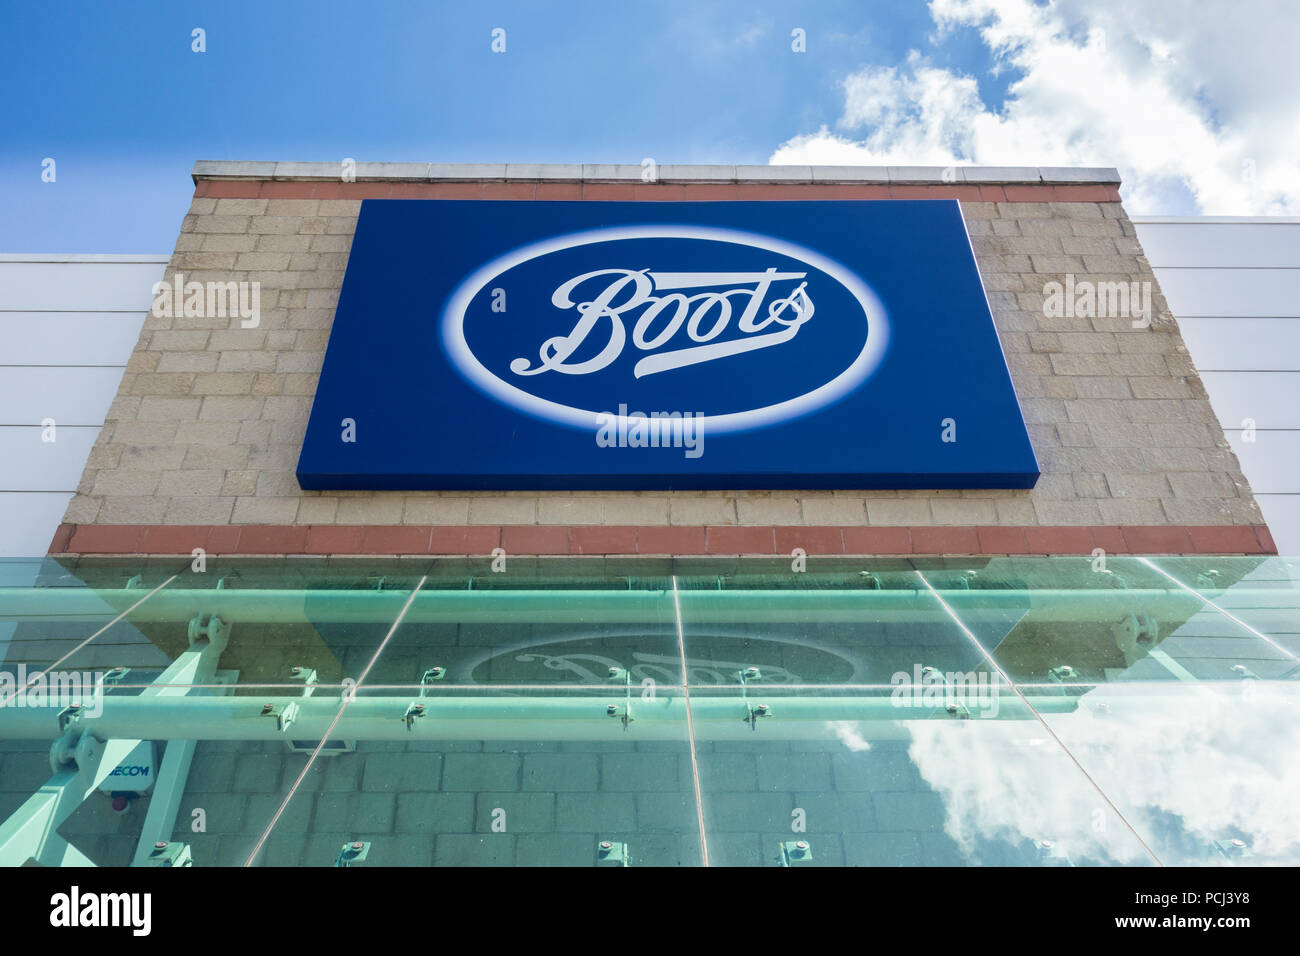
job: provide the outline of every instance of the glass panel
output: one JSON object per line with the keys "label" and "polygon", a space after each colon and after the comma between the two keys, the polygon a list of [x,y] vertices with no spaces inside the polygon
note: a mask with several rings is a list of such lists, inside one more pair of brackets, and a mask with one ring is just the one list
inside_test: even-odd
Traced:
{"label": "glass panel", "polygon": [[1212,683],[1116,683],[1095,688],[1080,698],[1077,711],[1046,714],[1048,724],[1165,865],[1295,865],[1300,862],[1300,822],[1295,813],[1296,774],[1300,764],[1300,729],[1283,715],[1295,713],[1300,703],[1300,682],[1243,680]]}
{"label": "glass panel", "polygon": [[[1250,638],[1253,645],[1250,649],[1267,660],[1300,658],[1300,616],[1294,612],[1300,604],[1300,560],[1276,557],[1161,558],[1147,559],[1155,567],[1202,597],[1206,603],[1205,614],[1217,614],[1223,618],[1223,630],[1241,639]],[[1277,667],[1265,664],[1259,676],[1276,676]],[[1242,657],[1256,656],[1243,649]],[[1268,645],[1269,652],[1259,644]]]}
{"label": "glass panel", "polygon": [[[1092,558],[833,560],[670,559],[408,560],[209,560],[201,572],[187,560],[0,560],[0,861],[139,863],[160,838],[204,865],[509,865],[700,865],[725,865],[946,864],[1062,865],[1300,861],[1286,800],[1300,748],[1281,717],[1296,707],[1300,599],[1290,559]],[[55,664],[38,693],[16,695],[20,666],[29,676]],[[98,767],[97,778],[73,793],[78,767]],[[49,828],[17,828],[43,814]]]}
{"label": "glass panel", "polygon": [[306,778],[295,788],[258,861],[271,865],[328,865],[364,854],[364,865],[519,865],[524,866],[699,865],[701,858],[670,577],[643,565],[630,575],[604,561],[509,561],[504,572],[491,572],[481,563],[443,563],[430,574],[376,657],[357,669],[365,674]]}
{"label": "glass panel", "polygon": [[789,558],[776,561],[681,562],[677,583],[692,685],[751,686],[889,687],[896,674],[918,680],[922,668],[963,672],[982,666],[981,648],[954,626],[945,609],[931,597],[910,563],[903,561],[815,561],[811,570],[796,573]]}
{"label": "glass panel", "polygon": [[[1005,614],[1012,602],[970,602],[971,568],[876,567],[824,573],[817,589],[787,564],[763,583],[764,602],[743,607],[745,656],[707,674],[709,681],[691,685],[691,705],[710,863],[717,865],[1076,865],[1152,861],[1013,689],[988,664],[985,649],[952,618],[952,604],[980,610],[982,635],[995,648],[1023,614]],[[721,602],[702,577],[678,578],[696,588],[680,595],[687,659],[714,661]],[[812,653],[831,654],[859,679],[838,683],[823,677],[829,669],[806,668],[821,680],[789,680],[786,660],[814,660]],[[1055,686],[1031,701],[1036,709],[1073,709],[1076,700]],[[726,582],[742,597],[754,579],[743,572]],[[785,599],[792,592],[818,598],[807,603]],[[998,591],[1024,605],[1025,592]],[[1095,807],[1110,828],[1096,829]]]}
{"label": "glass panel", "polygon": [[[148,617],[144,607],[158,596],[157,589],[174,580],[183,565],[177,561],[105,560],[72,569],[50,560],[0,559],[0,665],[16,678],[54,667],[59,672],[158,663],[163,660],[149,645],[135,624]],[[0,700],[11,695],[12,691],[0,689]]]}

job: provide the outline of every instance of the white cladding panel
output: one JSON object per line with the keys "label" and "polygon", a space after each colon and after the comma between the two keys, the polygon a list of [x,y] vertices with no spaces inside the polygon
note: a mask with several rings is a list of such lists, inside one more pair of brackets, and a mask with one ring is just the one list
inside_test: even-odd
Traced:
{"label": "white cladding panel", "polygon": [[[1139,239],[1175,317],[1216,412],[1235,451],[1281,554],[1300,554],[1300,222],[1277,219],[1221,220],[1134,218]],[[1254,420],[1254,441],[1246,441],[1243,419]]]}
{"label": "white cladding panel", "polygon": [[[162,279],[167,260],[165,256],[56,256],[0,255],[0,557],[44,555],[71,499],[152,302],[152,286]],[[53,442],[42,441],[44,419],[54,421]]]}

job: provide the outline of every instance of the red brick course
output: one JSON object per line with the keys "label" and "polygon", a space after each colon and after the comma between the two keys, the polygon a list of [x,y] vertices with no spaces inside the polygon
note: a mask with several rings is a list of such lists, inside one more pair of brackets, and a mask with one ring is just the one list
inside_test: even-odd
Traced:
{"label": "red brick course", "polygon": [[1088,555],[1097,547],[1111,554],[1277,554],[1267,526],[862,527],[606,526],[324,526],[173,526],[64,524],[55,532],[49,554],[189,554],[198,547],[212,554],[256,554],[363,555],[367,554],[438,555],[488,554],[498,546],[515,555],[622,555],[787,554],[800,547],[809,555]]}

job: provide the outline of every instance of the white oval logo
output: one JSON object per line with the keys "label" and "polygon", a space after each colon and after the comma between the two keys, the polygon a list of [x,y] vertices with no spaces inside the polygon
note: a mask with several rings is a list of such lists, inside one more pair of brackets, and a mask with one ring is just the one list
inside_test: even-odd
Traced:
{"label": "white oval logo", "polygon": [[837,402],[864,382],[883,360],[889,337],[885,310],[869,287],[852,270],[810,249],[767,236],[727,229],[671,225],[649,225],[591,230],[536,242],[491,261],[461,283],[449,299],[442,321],[442,340],[455,366],[484,393],[527,414],[576,428],[596,429],[611,409],[628,406],[693,411],[713,434],[778,424]]}

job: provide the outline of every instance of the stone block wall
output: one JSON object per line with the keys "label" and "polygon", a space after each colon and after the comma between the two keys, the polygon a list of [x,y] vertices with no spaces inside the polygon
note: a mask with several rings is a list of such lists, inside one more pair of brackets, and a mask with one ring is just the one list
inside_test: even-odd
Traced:
{"label": "stone block wall", "polygon": [[[1116,551],[1271,553],[1272,541],[1119,199],[1115,178],[1065,169],[1053,185],[1046,170],[994,171],[1007,181],[991,184],[969,169],[953,183],[910,170],[902,180],[870,181],[871,169],[838,173],[864,181],[836,181],[814,169],[806,182],[757,182],[734,172],[730,181],[611,182],[539,178],[448,181],[431,167],[374,169],[370,181],[345,183],[295,168],[293,178],[274,178],[271,164],[200,164],[196,192],[167,271],[167,281],[260,282],[261,318],[257,328],[241,328],[239,318],[148,318],[52,551],[214,551],[288,553],[471,553],[496,546],[533,553],[779,553],[793,546],[838,553],[1006,553]],[[618,492],[302,492],[294,473],[362,198],[697,199],[877,199],[958,197],[1013,379],[1043,473],[1033,490]],[[1149,328],[1134,328],[1130,317],[1051,317],[1044,309],[1044,285],[1068,275],[1094,282],[1151,283],[1154,312]]]}

